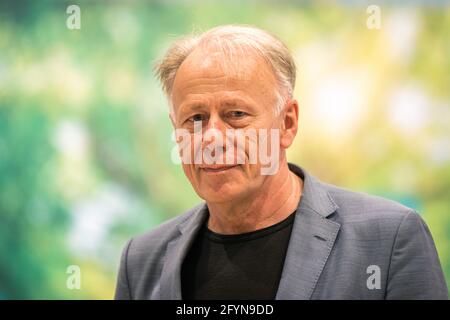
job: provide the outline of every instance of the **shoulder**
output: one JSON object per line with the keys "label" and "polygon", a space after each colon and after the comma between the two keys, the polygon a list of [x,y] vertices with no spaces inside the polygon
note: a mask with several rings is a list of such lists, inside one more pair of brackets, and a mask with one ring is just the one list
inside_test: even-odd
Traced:
{"label": "shoulder", "polygon": [[372,233],[388,235],[392,235],[398,232],[402,224],[412,224],[421,225],[425,223],[420,216],[415,210],[400,203],[389,199],[361,192],[352,191],[345,188],[323,183],[323,186],[338,207],[336,219],[349,229],[358,230],[369,238]]}
{"label": "shoulder", "polygon": [[167,221],[160,225],[148,231],[129,240],[122,252],[121,260],[116,291],[116,299],[142,299],[157,296],[158,284],[158,279],[162,271],[167,245],[173,240],[177,239],[181,234],[180,228],[205,205],[201,204],[184,213]]}
{"label": "shoulder", "polygon": [[133,237],[128,243],[125,249],[127,251],[128,259],[134,260],[135,258],[146,257],[150,259],[163,253],[168,243],[178,237],[180,233],[179,226],[188,220],[204,206],[204,202],[177,216],[168,220],[156,227],[151,229],[144,233]]}
{"label": "shoulder", "polygon": [[[417,211],[398,202],[378,196],[370,195],[366,193],[351,191],[347,189],[330,185],[324,184],[331,199],[335,202],[337,209],[329,218],[340,224],[339,240],[341,245],[357,252],[360,257],[365,253],[372,261],[377,258],[384,257],[378,264],[383,265],[382,260],[387,266],[401,256],[410,260],[414,257],[422,257],[435,251],[432,236],[426,223]],[[425,259],[431,264],[438,265],[437,260],[433,255]]]}

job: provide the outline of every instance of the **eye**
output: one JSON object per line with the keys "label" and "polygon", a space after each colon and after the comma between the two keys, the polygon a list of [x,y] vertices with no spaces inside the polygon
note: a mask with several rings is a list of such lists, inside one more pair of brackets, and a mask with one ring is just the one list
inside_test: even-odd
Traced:
{"label": "eye", "polygon": [[232,111],[228,114],[232,117],[235,118],[242,118],[246,116],[247,114],[246,112],[242,111]]}
{"label": "eye", "polygon": [[187,121],[191,122],[204,121],[206,118],[206,116],[202,114],[196,114],[192,116],[187,119]]}

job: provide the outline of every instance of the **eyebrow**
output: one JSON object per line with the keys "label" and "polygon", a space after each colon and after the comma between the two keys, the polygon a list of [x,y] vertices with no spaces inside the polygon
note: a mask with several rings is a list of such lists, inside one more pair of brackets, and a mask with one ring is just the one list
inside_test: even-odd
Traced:
{"label": "eyebrow", "polygon": [[228,99],[221,103],[221,106],[224,106],[233,107],[238,105],[249,106],[249,103],[246,101],[242,99],[238,98],[231,98],[233,99]]}
{"label": "eyebrow", "polygon": [[183,104],[181,105],[179,111],[178,109],[178,114],[182,115],[183,114],[189,111],[192,111],[204,109],[207,106],[202,102],[198,101],[194,101],[189,103]]}

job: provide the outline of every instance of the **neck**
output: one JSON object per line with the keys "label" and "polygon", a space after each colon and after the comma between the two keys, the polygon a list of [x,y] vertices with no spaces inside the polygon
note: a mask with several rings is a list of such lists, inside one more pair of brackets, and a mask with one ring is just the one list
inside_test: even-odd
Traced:
{"label": "neck", "polygon": [[287,218],[292,212],[296,210],[301,196],[303,186],[303,182],[299,177],[289,170],[287,163],[285,161],[276,175],[267,177],[261,188],[258,189],[256,193],[249,196],[225,203],[213,203],[207,202],[210,215],[208,222],[208,228],[215,232],[223,234],[237,234],[249,232],[264,228],[270,226]]}

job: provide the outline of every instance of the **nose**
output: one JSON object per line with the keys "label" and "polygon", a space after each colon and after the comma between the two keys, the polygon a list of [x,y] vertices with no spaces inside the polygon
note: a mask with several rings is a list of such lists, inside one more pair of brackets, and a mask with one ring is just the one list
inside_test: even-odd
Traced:
{"label": "nose", "polygon": [[204,129],[202,140],[202,150],[209,148],[213,150],[212,155],[215,156],[215,152],[223,152],[225,143],[224,142],[226,127],[225,123],[217,113],[211,113],[206,126]]}
{"label": "nose", "polygon": [[219,115],[215,112],[210,114],[205,130],[213,129],[225,132],[225,124]]}

